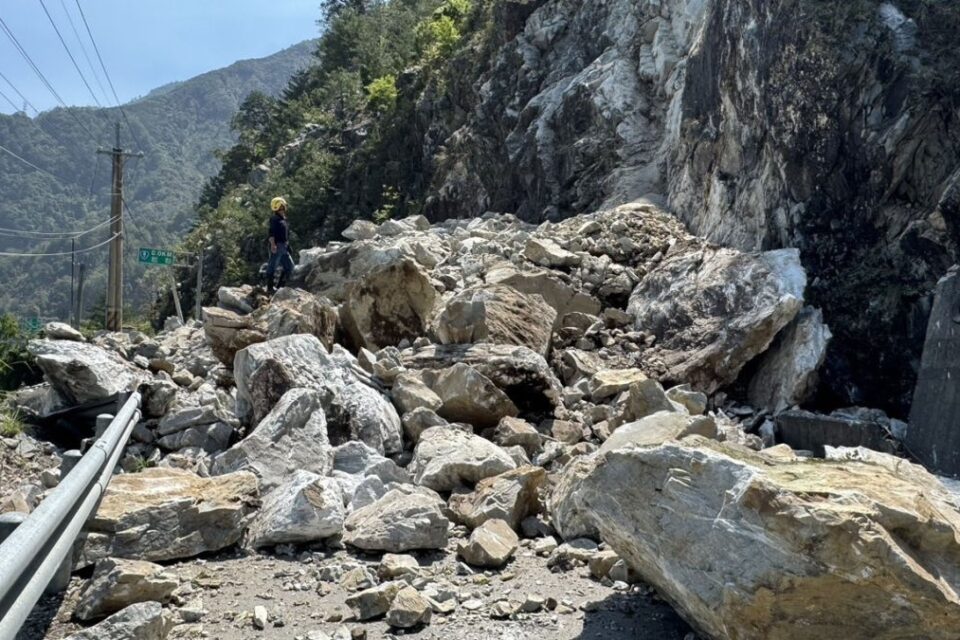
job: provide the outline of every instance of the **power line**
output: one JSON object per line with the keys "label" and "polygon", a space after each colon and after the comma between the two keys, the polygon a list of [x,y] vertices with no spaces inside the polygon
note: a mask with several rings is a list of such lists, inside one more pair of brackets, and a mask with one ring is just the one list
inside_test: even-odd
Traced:
{"label": "power line", "polygon": [[112,93],[116,103],[135,143],[141,150],[144,146],[139,142],[122,105],[108,72],[97,44],[81,6],[79,0],[74,0],[78,9],[83,23],[96,55]]}
{"label": "power line", "polygon": [[17,94],[24,102],[28,106],[36,113],[39,114],[39,110],[34,107],[12,82],[0,71],[0,79],[3,79]]}
{"label": "power line", "polygon": [[41,168],[27,160],[10,150],[0,145],[0,151],[3,151],[30,167],[53,178],[59,182],[59,180],[56,176],[49,172]]}
{"label": "power line", "polygon": [[109,104],[109,96],[91,59],[81,36],[76,26],[72,16],[67,7],[64,0],[59,0],[60,5],[67,18],[68,22],[90,70],[101,92]]}
{"label": "power line", "polygon": [[82,81],[88,90],[96,105],[102,108],[102,105],[92,89],[61,33],[45,4],[44,0],[39,0],[42,7],[50,23],[57,35],[63,47]]}
{"label": "power line", "polygon": [[4,228],[0,228],[0,236],[36,240],[48,240],[75,239],[86,235],[115,221],[116,217],[97,224],[85,230],[74,232],[46,232]]}
{"label": "power line", "polygon": [[121,234],[115,234],[104,241],[92,246],[74,251],[59,252],[37,253],[0,252],[0,256],[5,257],[39,257],[62,256],[72,255],[75,253],[83,253],[88,252],[103,246],[109,243],[118,237]]}
{"label": "power line", "polygon": [[62,98],[56,91],[20,43],[9,27],[1,17],[0,19],[0,25],[7,36],[21,55],[27,62],[53,96],[76,121],[80,127],[84,130],[94,143],[97,144],[96,138],[82,122],[74,111],[69,108]]}

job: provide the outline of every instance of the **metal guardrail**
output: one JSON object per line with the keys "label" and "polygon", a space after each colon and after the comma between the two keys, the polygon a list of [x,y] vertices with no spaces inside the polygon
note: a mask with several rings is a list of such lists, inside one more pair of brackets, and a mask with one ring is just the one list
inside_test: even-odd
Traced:
{"label": "metal guardrail", "polygon": [[0,546],[0,640],[13,640],[35,605],[63,563],[71,558],[75,540],[103,494],[133,429],[140,417],[140,393],[132,393],[103,434],[58,485]]}

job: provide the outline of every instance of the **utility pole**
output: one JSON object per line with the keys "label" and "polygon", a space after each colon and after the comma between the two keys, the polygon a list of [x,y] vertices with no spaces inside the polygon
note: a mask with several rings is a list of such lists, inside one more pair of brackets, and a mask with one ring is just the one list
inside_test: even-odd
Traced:
{"label": "utility pole", "polygon": [[70,303],[68,314],[70,325],[75,328],[77,326],[74,315],[75,305],[74,300],[75,284],[76,262],[75,238],[71,240],[71,280]]}
{"label": "utility pole", "polygon": [[198,321],[202,321],[202,291],[203,269],[204,249],[201,248],[198,255],[196,290],[195,309],[195,319]]}
{"label": "utility pole", "polygon": [[75,310],[76,328],[80,328],[82,324],[83,310],[83,294],[85,275],[85,263],[81,262],[79,266],[77,289],[76,304]]}
{"label": "utility pole", "polygon": [[120,121],[115,124],[116,139],[114,148],[109,151],[100,149],[96,153],[112,155],[111,223],[110,228],[112,239],[110,245],[107,292],[106,328],[109,331],[120,331],[122,327],[123,297],[123,166],[124,158],[135,154],[127,153],[120,147]]}

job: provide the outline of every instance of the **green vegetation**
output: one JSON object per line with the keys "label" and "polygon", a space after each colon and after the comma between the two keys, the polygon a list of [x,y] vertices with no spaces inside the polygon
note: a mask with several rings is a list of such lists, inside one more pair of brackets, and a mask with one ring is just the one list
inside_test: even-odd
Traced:
{"label": "green vegetation", "polygon": [[10,438],[20,434],[23,431],[24,425],[17,411],[4,406],[0,406],[0,437]]}
{"label": "green vegetation", "polygon": [[[134,132],[122,127],[122,146],[146,155],[125,163],[125,198],[132,213],[127,224],[126,297],[136,311],[144,310],[157,291],[142,278],[156,268],[144,268],[137,263],[137,247],[171,247],[190,230],[195,218],[194,207],[204,181],[219,170],[221,158],[213,153],[217,148],[229,148],[237,141],[229,123],[236,116],[239,130],[254,130],[267,121],[275,98],[293,73],[308,65],[317,43],[306,42],[264,59],[244,61],[156,91],[124,107]],[[108,156],[96,154],[97,147],[113,147],[115,122],[121,117],[117,109],[70,108],[92,134],[92,140],[65,109],[57,108],[30,119],[25,114],[0,115],[0,144],[53,175],[34,170],[0,152],[0,227],[31,231],[58,232],[89,228],[109,218],[110,163]],[[0,311],[28,315],[39,309],[43,317],[68,318],[72,259],[68,256],[42,258],[0,258]],[[86,310],[105,290],[106,248],[77,256],[88,264],[85,292]],[[0,252],[70,252],[70,239],[41,242],[3,235],[0,239]],[[110,237],[105,227],[77,240],[77,248],[92,246]],[[253,90],[257,98],[247,99],[248,113],[237,114],[237,108]]]}
{"label": "green vegetation", "polygon": [[336,236],[354,219],[384,220],[419,213],[423,207],[425,169],[420,166],[422,135],[415,126],[418,99],[429,92],[441,93],[456,82],[469,82],[452,71],[459,56],[474,64],[468,50],[487,36],[488,13],[493,1],[472,3],[468,0],[329,0],[324,4],[326,31],[318,44],[315,63],[294,76],[276,101],[251,94],[231,122],[239,143],[224,153],[222,170],[205,184],[199,203],[199,220],[185,247],[214,246],[211,283],[230,284],[253,281],[260,264],[266,260],[265,232],[269,198],[281,194],[289,201],[293,251]]}
{"label": "green vegetation", "polygon": [[26,350],[27,342],[30,337],[15,317],[9,314],[0,315],[0,391],[16,389],[23,384],[29,384],[39,381],[41,375],[30,364],[30,358]]}

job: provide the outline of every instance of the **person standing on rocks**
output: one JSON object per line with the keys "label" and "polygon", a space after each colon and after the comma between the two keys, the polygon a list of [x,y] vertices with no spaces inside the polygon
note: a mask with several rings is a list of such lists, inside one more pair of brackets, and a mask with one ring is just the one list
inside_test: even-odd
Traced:
{"label": "person standing on rocks", "polygon": [[266,273],[268,294],[275,292],[274,279],[278,264],[282,270],[279,281],[279,286],[283,287],[287,279],[292,273],[294,266],[289,250],[289,224],[287,218],[287,203],[284,198],[279,196],[272,199],[271,204],[272,215],[270,219],[268,240],[270,251],[270,256]]}

